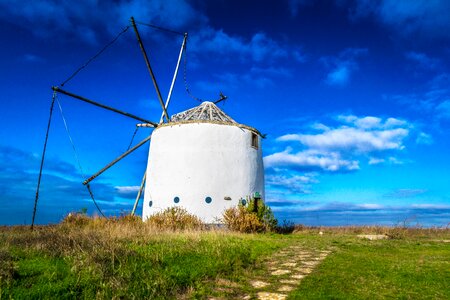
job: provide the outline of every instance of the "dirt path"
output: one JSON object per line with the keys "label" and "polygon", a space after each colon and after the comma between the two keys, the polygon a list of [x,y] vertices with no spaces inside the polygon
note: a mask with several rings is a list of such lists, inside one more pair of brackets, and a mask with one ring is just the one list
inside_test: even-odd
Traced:
{"label": "dirt path", "polygon": [[308,250],[300,246],[290,246],[274,254],[264,265],[265,272],[248,279],[248,284],[243,285],[226,280],[218,280],[216,283],[216,291],[222,295],[226,294],[226,296],[218,297],[210,297],[209,300],[228,299],[259,299],[263,300],[274,299],[286,299],[289,293],[295,289],[301,282],[304,277],[311,273],[316,266],[331,252],[329,251],[314,251]]}

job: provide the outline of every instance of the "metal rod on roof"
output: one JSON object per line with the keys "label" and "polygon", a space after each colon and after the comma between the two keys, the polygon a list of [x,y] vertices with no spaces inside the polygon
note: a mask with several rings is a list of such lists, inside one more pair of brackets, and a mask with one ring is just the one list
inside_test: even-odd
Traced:
{"label": "metal rod on roof", "polygon": [[147,170],[145,170],[141,184],[140,188],[137,195],[134,205],[132,210],[131,215],[134,215],[142,193],[146,179],[146,176]]}
{"label": "metal rod on roof", "polygon": [[150,134],[148,137],[143,140],[138,144],[127,151],[108,164],[89,178],[84,181],[83,184],[84,185],[88,184],[90,182],[100,175],[119,161],[143,145],[148,141],[150,140],[151,136]]}
{"label": "metal rod on roof", "polygon": [[150,124],[154,127],[157,127],[157,124],[148,120],[142,118],[126,112],[116,109],[100,103],[94,101],[78,95],[72,93],[61,89],[58,87],[52,87],[52,90],[55,92],[61,93],[68,96],[94,105],[120,114],[134,119],[143,122]]}
{"label": "metal rod on roof", "polygon": [[[184,51],[188,35],[188,33],[185,33],[184,36],[177,63],[173,77],[169,91],[165,105],[166,110],[167,110],[171,97],[173,89],[178,73],[179,68],[181,61],[182,56]],[[163,112],[160,119],[160,123],[162,123],[164,114],[164,112]]]}
{"label": "metal rod on roof", "polygon": [[169,123],[169,118],[162,98],[160,90],[156,81],[156,79],[152,69],[145,49],[143,44],[138,30],[135,21],[133,17],[131,17],[130,20],[136,34],[140,47],[141,50],[149,72],[156,91],[157,93],[158,99],[163,110],[163,113],[166,118],[166,119]]}
{"label": "metal rod on roof", "polygon": [[221,91],[220,94],[220,99],[217,100],[213,103],[216,104],[227,99],[229,97],[225,96]]}

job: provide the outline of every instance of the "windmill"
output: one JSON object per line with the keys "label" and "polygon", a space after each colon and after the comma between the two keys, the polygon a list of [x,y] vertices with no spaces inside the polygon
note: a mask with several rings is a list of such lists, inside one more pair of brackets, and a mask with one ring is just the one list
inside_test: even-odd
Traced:
{"label": "windmill", "polygon": [[[54,104],[58,94],[62,94],[83,102],[108,110],[140,122],[135,126],[153,128],[152,132],[144,139],[83,181],[94,203],[101,214],[103,214],[95,199],[90,186],[91,182],[118,162],[151,140],[147,166],[131,213],[134,214],[145,186],[143,210],[143,219],[170,206],[181,206],[209,223],[216,222],[226,208],[234,206],[255,194],[259,196],[264,196],[264,174],[261,144],[262,135],[254,128],[236,122],[215,105],[227,98],[220,92],[220,98],[214,102],[204,101],[196,107],[169,117],[168,109],[182,58],[185,53],[188,35],[148,24],[137,22],[131,16],[130,23],[117,37],[60,85],[52,87],[53,95],[41,162],[33,211],[32,228],[34,224],[45,155]],[[65,90],[63,86],[94,59],[117,40],[129,27],[133,28],[162,110],[159,122],[151,121]],[[167,97],[164,101],[139,32],[136,23],[182,35],[183,39]],[[192,96],[185,81],[186,91]]]}

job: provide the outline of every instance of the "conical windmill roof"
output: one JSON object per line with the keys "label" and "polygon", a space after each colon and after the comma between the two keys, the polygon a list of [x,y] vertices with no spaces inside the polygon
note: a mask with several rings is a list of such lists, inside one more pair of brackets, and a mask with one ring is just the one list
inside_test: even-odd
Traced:
{"label": "conical windmill roof", "polygon": [[160,127],[171,126],[175,124],[203,123],[209,123],[227,125],[231,125],[246,129],[252,131],[260,136],[264,137],[258,130],[254,128],[237,122],[225,113],[212,102],[205,101],[198,106],[182,112],[175,114],[171,116],[170,122],[166,123],[159,124],[158,128]]}
{"label": "conical windmill roof", "polygon": [[198,106],[171,116],[171,122],[192,121],[199,121],[197,120],[206,121],[211,121],[224,123],[235,124],[239,124],[225,113],[212,102],[205,101]]}

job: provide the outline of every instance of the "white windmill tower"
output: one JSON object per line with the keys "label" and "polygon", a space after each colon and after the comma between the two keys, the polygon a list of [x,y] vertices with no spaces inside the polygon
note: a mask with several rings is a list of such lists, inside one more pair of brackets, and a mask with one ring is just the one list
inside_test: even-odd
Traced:
{"label": "white windmill tower", "polygon": [[143,209],[143,216],[144,220],[154,213],[172,206],[181,206],[201,218],[204,222],[213,223],[219,219],[225,209],[237,205],[240,200],[257,193],[264,195],[264,172],[261,146],[260,133],[254,128],[237,123],[223,112],[213,102],[204,102],[198,106],[172,116],[170,122],[161,124],[153,131],[149,154],[147,169],[147,182],[145,190]]}
{"label": "white windmill tower", "polygon": [[[226,208],[235,206],[242,200],[255,195],[264,197],[264,173],[261,144],[261,134],[254,128],[236,122],[215,105],[226,98],[223,94],[217,102],[204,101],[198,106],[170,117],[167,112],[182,57],[185,52],[187,33],[183,34],[183,40],[175,70],[166,101],[164,102],[146,52],[137,28],[136,23],[166,30],[152,25],[136,22],[132,16],[131,26],[126,27],[119,35],[123,34],[130,27],[134,29],[162,109],[160,122],[156,123],[111,107],[64,90],[60,87],[51,87],[54,91],[38,181],[32,223],[33,227],[38,199],[42,170],[53,107],[57,94],[63,94],[71,97],[143,122],[136,126],[141,127],[150,127],[154,130],[149,136],[124,153],[82,183],[87,187],[92,199],[102,215],[103,215],[94,198],[90,185],[92,181],[119,161],[149,141],[150,145],[147,167],[132,212],[134,214],[145,184],[145,191],[143,209],[143,221],[155,213],[173,206],[181,206],[201,218],[204,222],[213,223],[219,219]],[[93,59],[91,59],[64,82],[61,86],[71,79]],[[94,58],[103,53],[105,46]]]}

